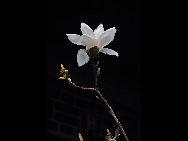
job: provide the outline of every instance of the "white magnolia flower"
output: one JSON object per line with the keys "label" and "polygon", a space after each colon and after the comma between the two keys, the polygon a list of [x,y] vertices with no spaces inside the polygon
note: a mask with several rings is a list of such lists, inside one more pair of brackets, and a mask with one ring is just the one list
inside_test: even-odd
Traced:
{"label": "white magnolia flower", "polygon": [[75,34],[65,34],[67,35],[69,40],[73,43],[77,45],[81,45],[86,46],[86,49],[81,49],[78,51],[77,58],[78,66],[81,66],[88,62],[90,58],[86,51],[94,47],[97,48],[98,53],[101,52],[105,53],[103,54],[114,55],[119,56],[118,53],[111,49],[105,48],[104,47],[110,43],[112,41],[113,41],[116,31],[115,27],[109,29],[105,31],[104,30],[103,25],[101,24],[93,31],[87,24],[83,23],[81,23],[81,30],[83,35],[82,36]]}

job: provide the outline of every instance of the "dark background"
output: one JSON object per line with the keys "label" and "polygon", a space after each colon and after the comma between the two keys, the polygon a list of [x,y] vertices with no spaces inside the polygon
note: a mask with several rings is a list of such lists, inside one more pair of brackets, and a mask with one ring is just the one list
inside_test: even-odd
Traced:
{"label": "dark background", "polygon": [[[69,33],[81,35],[80,25],[82,21],[87,24],[94,30],[101,22],[103,24],[105,30],[112,27],[116,27],[117,31],[114,39],[107,47],[119,52],[119,57],[100,54],[100,62],[101,74],[98,81],[99,89],[112,107],[120,121],[130,141],[140,141],[140,114],[141,110],[140,101],[141,86],[140,69],[140,1],[104,1],[100,0],[76,1],[65,1],[47,0],[44,6],[45,13],[46,27],[47,69],[47,140],[52,141],[69,141],[78,140],[78,135],[79,131],[83,136],[85,140],[92,141],[101,141],[105,140],[106,130],[107,128],[111,130],[113,134],[117,126],[111,117],[101,101],[96,99],[94,94],[90,92],[77,89],[67,85],[64,81],[59,79],[60,64],[63,64],[69,71],[69,76],[73,82],[81,86],[88,87],[94,87],[94,81],[93,70],[89,63],[81,67],[78,67],[76,57],[78,50],[85,47],[72,44],[65,35]],[[123,140],[122,134],[118,140]]]}
{"label": "dark background", "polygon": [[[8,85],[8,88],[3,86],[5,90],[1,95],[2,111],[2,131],[6,139],[11,137],[26,140],[56,140],[54,141],[78,140],[77,132],[81,132],[85,140],[104,140],[107,128],[114,131],[116,126],[101,102],[95,98],[94,94],[76,89],[59,80],[58,76],[61,62],[70,70],[70,76],[75,83],[84,86],[93,86],[92,68],[88,64],[80,68],[76,65],[76,55],[80,47],[70,43],[65,34],[70,33],[81,34],[80,29],[80,23],[85,22],[94,29],[102,22],[106,30],[107,29],[114,26],[118,29],[114,41],[107,46],[117,51],[121,55],[118,57],[100,54],[101,59],[100,64],[101,70],[101,74],[99,78],[99,89],[112,106],[121,122],[130,140],[140,140],[140,132],[144,135],[144,129],[140,130],[140,111],[142,114],[142,126],[146,127],[145,137],[154,140],[184,138],[183,133],[180,126],[185,124],[183,119],[185,111],[184,92],[182,83],[185,78],[182,74],[183,58],[182,49],[178,52],[182,39],[180,32],[184,32],[182,24],[184,19],[182,2],[179,7],[177,2],[142,2],[142,57],[142,66],[140,70],[140,34],[140,6],[139,2],[133,1],[65,1],[58,2],[54,1],[43,1],[43,5],[38,1],[35,3],[30,1],[24,2],[8,2],[2,6],[5,9],[1,16],[6,19],[1,21],[6,34],[2,33],[5,44],[2,47],[2,69],[7,73],[0,73],[4,76],[3,84]],[[140,110],[140,96],[142,86],[142,110]],[[140,79],[140,72],[142,71],[142,79]],[[45,111],[47,103],[47,118]],[[122,140],[122,136],[117,140]]]}
{"label": "dark background", "polygon": [[[184,9],[181,2],[179,7],[177,2],[142,2],[142,60],[142,66],[140,71],[140,46],[139,40],[140,28],[140,6],[139,2],[133,1],[120,1],[63,1],[59,2],[53,1],[33,2],[29,1],[25,2],[8,2],[3,5],[4,11],[1,16],[6,19],[1,21],[6,32],[2,34],[5,43],[2,47],[2,60],[2,69],[7,73],[1,73],[5,80],[2,84],[8,85],[8,88],[3,86],[5,90],[1,95],[2,113],[2,132],[6,139],[11,137],[26,140],[78,140],[77,132],[81,132],[86,140],[103,140],[106,133],[106,128],[114,130],[116,125],[114,123],[100,101],[96,99],[94,95],[89,92],[76,89],[57,79],[61,62],[70,70],[70,76],[75,83],[84,86],[93,86],[92,68],[88,64],[80,68],[76,65],[76,54],[80,47],[70,43],[65,34],[68,33],[80,33],[80,23],[85,22],[94,29],[102,22],[106,30],[107,29],[114,26],[118,29],[114,41],[107,46],[117,51],[121,55],[118,57],[100,54],[101,60],[100,65],[102,73],[99,78],[99,89],[112,106],[121,122],[130,140],[140,140],[140,89],[142,86],[142,113],[142,126],[146,128],[145,137],[149,139],[155,140],[180,138],[184,136],[180,126],[184,125],[183,114],[186,108],[183,96],[184,92],[182,83],[185,78],[182,74],[183,58],[182,49],[178,50],[183,39],[180,33],[186,31],[183,29]],[[47,109],[48,114],[46,118],[46,90],[47,92]],[[142,79],[140,79],[140,72],[142,70]],[[142,127],[142,136],[145,133]]]}

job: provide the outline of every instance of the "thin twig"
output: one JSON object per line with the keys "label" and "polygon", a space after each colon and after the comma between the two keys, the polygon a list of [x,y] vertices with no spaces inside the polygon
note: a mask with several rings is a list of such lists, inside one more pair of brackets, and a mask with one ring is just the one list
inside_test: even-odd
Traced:
{"label": "thin twig", "polygon": [[116,122],[116,123],[119,127],[126,141],[129,141],[127,136],[121,124],[115,114],[113,110],[109,104],[108,104],[107,100],[105,100],[101,93],[99,92],[101,91],[96,90],[95,91],[98,95],[99,97],[105,104],[110,111],[110,113]]}
{"label": "thin twig", "polygon": [[87,88],[79,86],[72,82],[70,78],[68,80],[69,84],[76,88],[82,89],[84,90],[88,90],[95,91],[97,94],[100,100],[101,99],[103,101],[109,110],[109,112],[113,118],[120,129],[122,133],[125,140],[128,141],[129,141],[127,136],[121,124],[115,114],[113,110],[110,105],[109,105],[107,101],[102,95],[98,89],[97,86],[97,75],[95,70],[94,69],[95,75],[95,88]]}
{"label": "thin twig", "polygon": [[87,90],[96,91],[95,88],[87,88],[80,86],[79,86],[74,83],[69,79],[68,80],[69,84],[76,88],[83,89],[83,90]]}
{"label": "thin twig", "polygon": [[126,141],[129,141],[127,136],[121,124],[115,114],[113,110],[110,105],[109,105],[107,101],[102,95],[100,92],[99,90],[98,92],[97,79],[98,75],[97,74],[97,69],[98,65],[96,65],[92,64],[94,69],[95,81],[95,92],[97,93],[99,97],[105,104],[109,110],[110,113],[114,119],[116,123],[119,127]]}
{"label": "thin twig", "polygon": [[92,65],[94,70],[95,78],[95,89],[98,90],[97,77],[97,66],[93,64]]}
{"label": "thin twig", "polygon": [[120,129],[123,135],[125,140],[128,141],[129,141],[127,136],[121,124],[115,114],[113,110],[109,104],[108,103],[106,99],[105,101],[105,99],[100,92],[100,91],[94,88],[87,88],[79,86],[75,84],[70,80],[69,79],[69,84],[76,88],[83,89],[84,90],[88,90],[95,91],[99,97],[99,99],[101,99],[105,104],[109,110],[111,115],[114,119],[116,123]]}

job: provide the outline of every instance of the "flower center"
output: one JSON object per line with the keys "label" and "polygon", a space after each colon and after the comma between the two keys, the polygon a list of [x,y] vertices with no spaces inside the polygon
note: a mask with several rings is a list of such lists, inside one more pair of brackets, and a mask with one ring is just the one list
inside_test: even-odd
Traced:
{"label": "flower center", "polygon": [[96,46],[93,47],[86,51],[86,52],[90,58],[96,58],[98,53],[99,53],[99,48]]}

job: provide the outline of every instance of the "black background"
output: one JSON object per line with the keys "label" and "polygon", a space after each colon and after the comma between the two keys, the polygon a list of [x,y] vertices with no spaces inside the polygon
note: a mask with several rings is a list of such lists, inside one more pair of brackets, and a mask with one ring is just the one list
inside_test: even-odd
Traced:
{"label": "black background", "polygon": [[[84,47],[75,45],[70,42],[67,38],[66,34],[68,33],[77,34],[81,35],[80,26],[81,22],[88,24],[94,30],[101,22],[104,26],[105,30],[115,26],[117,30],[114,41],[110,43],[107,47],[113,49],[119,53],[119,57],[105,55],[101,53],[100,56],[100,61],[101,75],[99,79],[99,87],[108,93],[113,96],[115,92],[117,97],[121,100],[126,100],[128,96],[133,100],[127,100],[133,107],[138,108],[140,100],[140,10],[139,1],[124,2],[122,1],[80,1],[75,2],[71,1],[66,3],[62,1],[48,1],[45,6],[46,8],[46,29],[47,67],[48,76],[59,78],[59,71],[61,62],[70,72],[70,74],[74,82],[90,87],[93,86],[93,74],[91,66],[87,64],[82,67],[78,67],[76,57],[77,53],[79,49]],[[120,92],[118,96],[117,89],[123,89],[127,94],[120,94]],[[108,91],[109,89],[105,87],[110,87],[113,91]]]}
{"label": "black background", "polygon": [[[6,42],[8,51],[8,61],[6,64],[10,67],[6,71],[10,70],[7,78],[9,86],[12,86],[7,89],[7,99],[1,99],[6,102],[5,106],[11,109],[6,109],[5,118],[10,122],[3,131],[8,131],[7,138],[12,137],[27,140],[46,140],[46,97],[48,80],[52,79],[58,81],[61,62],[69,70],[71,79],[77,84],[87,87],[91,87],[94,85],[93,78],[93,71],[89,63],[79,68],[76,61],[76,55],[79,49],[84,47],[73,45],[67,38],[65,34],[70,33],[81,34],[80,27],[81,22],[88,24],[93,30],[102,22],[105,30],[115,26],[117,30],[114,41],[110,43],[107,47],[113,49],[119,53],[119,57],[111,56],[100,54],[100,62],[101,74],[99,77],[99,89],[110,104],[113,100],[113,108],[116,109],[116,114],[123,113],[125,109],[119,109],[117,105],[123,105],[127,111],[135,113],[136,118],[140,120],[140,95],[141,91],[140,60],[140,1],[88,1],[60,1],[50,0],[52,1],[34,2],[27,1],[27,3],[17,2],[5,10],[4,14],[10,14],[5,21],[7,33],[10,40]],[[137,128],[134,128],[133,132],[129,134],[134,137],[136,133],[140,133],[140,121],[136,121]],[[140,134],[138,134],[136,138],[140,139]],[[14,90],[10,94],[8,90]]]}
{"label": "black background", "polygon": [[[140,2],[132,1],[70,1],[64,1],[58,2],[54,1],[32,2],[31,1],[17,2],[8,2],[1,7],[5,8],[2,14],[2,22],[4,31],[2,42],[2,48],[8,51],[2,50],[2,67],[8,74],[1,73],[6,76],[3,84],[8,84],[8,88],[4,86],[6,93],[2,93],[2,112],[6,112],[2,115],[4,124],[2,131],[6,138],[12,137],[21,140],[46,140],[46,113],[44,109],[46,109],[46,100],[47,78],[58,78],[58,71],[62,62],[69,69],[71,77],[76,83],[86,86],[92,85],[92,75],[86,75],[93,70],[87,65],[78,69],[75,56],[80,47],[70,43],[64,34],[71,33],[81,34],[80,29],[80,22],[84,22],[94,29],[102,22],[105,29],[115,26],[117,31],[114,41],[107,46],[117,51],[120,55],[118,58],[101,54],[101,74],[99,82],[99,88],[103,93],[106,98],[110,100],[115,96],[103,85],[110,85],[115,90],[123,84],[123,91],[130,89],[126,95],[121,95],[120,101],[128,100],[123,104],[130,109],[134,108],[140,112],[139,97],[135,96],[134,99],[130,99],[130,92],[142,88],[142,127],[146,127],[146,131],[142,130],[142,136],[145,132],[145,137],[154,140],[161,140],[161,136],[165,135],[167,139],[178,137],[182,137],[177,134],[178,128],[173,127],[176,125],[185,125],[178,122],[177,117],[183,118],[180,116],[181,108],[186,107],[182,101],[182,97],[176,94],[184,94],[176,84],[184,81],[175,81],[176,78],[185,78],[179,76],[182,72],[181,65],[177,65],[185,59],[178,60],[178,55],[182,56],[182,50],[178,48],[183,38],[180,40],[176,37],[183,34],[175,34],[175,32],[185,32],[182,28],[182,20],[185,12],[181,2],[179,6],[176,2],[152,1],[142,1],[142,64],[141,71],[139,64],[140,49],[138,28],[140,25]],[[109,77],[108,73],[119,76],[119,81],[112,82],[105,81],[114,79],[118,77]],[[67,50],[71,55],[66,54],[66,57],[61,54],[60,49],[64,52],[65,44]],[[136,62],[138,69],[130,66]],[[140,79],[139,73],[142,72],[142,79]],[[82,73],[88,68],[87,74]],[[131,15],[137,15],[134,19]],[[110,66],[113,59],[113,67]],[[131,26],[136,23],[138,26]],[[121,55],[126,50],[124,53],[129,55]],[[84,80],[81,74],[85,75]],[[128,64],[129,68],[123,64]],[[138,95],[135,91],[133,95]],[[173,122],[168,120],[173,118]],[[137,19],[138,23],[133,21]],[[131,47],[129,47],[134,44],[138,44]],[[178,49],[181,52],[177,54]],[[54,47],[53,51],[50,46]],[[166,133],[171,129],[169,134]],[[67,27],[63,26],[65,23]],[[128,83],[131,81],[135,83]],[[135,31],[134,35],[132,31]]]}
{"label": "black background", "polygon": [[[63,64],[69,71],[70,77],[75,84],[87,87],[93,87],[94,81],[93,70],[89,63],[81,67],[78,67],[76,57],[77,53],[80,48],[85,48],[82,46],[78,46],[71,43],[65,35],[69,33],[81,35],[80,24],[83,22],[89,25],[93,30],[101,23],[103,24],[105,30],[112,27],[116,27],[117,30],[114,41],[110,43],[107,47],[119,52],[119,57],[105,55],[101,53],[100,56],[100,62],[101,74],[98,81],[99,89],[108,100],[113,99],[117,105],[123,105],[127,109],[136,115],[137,121],[137,127],[132,134],[140,132],[140,114],[141,110],[140,101],[141,86],[140,69],[140,1],[104,1],[100,0],[76,1],[63,1],[49,0],[44,4],[45,16],[46,45],[47,51],[47,81],[51,79],[58,79],[59,77],[60,64]],[[124,112],[125,108],[117,111],[117,114]],[[137,139],[140,139],[140,134],[135,134]]]}

